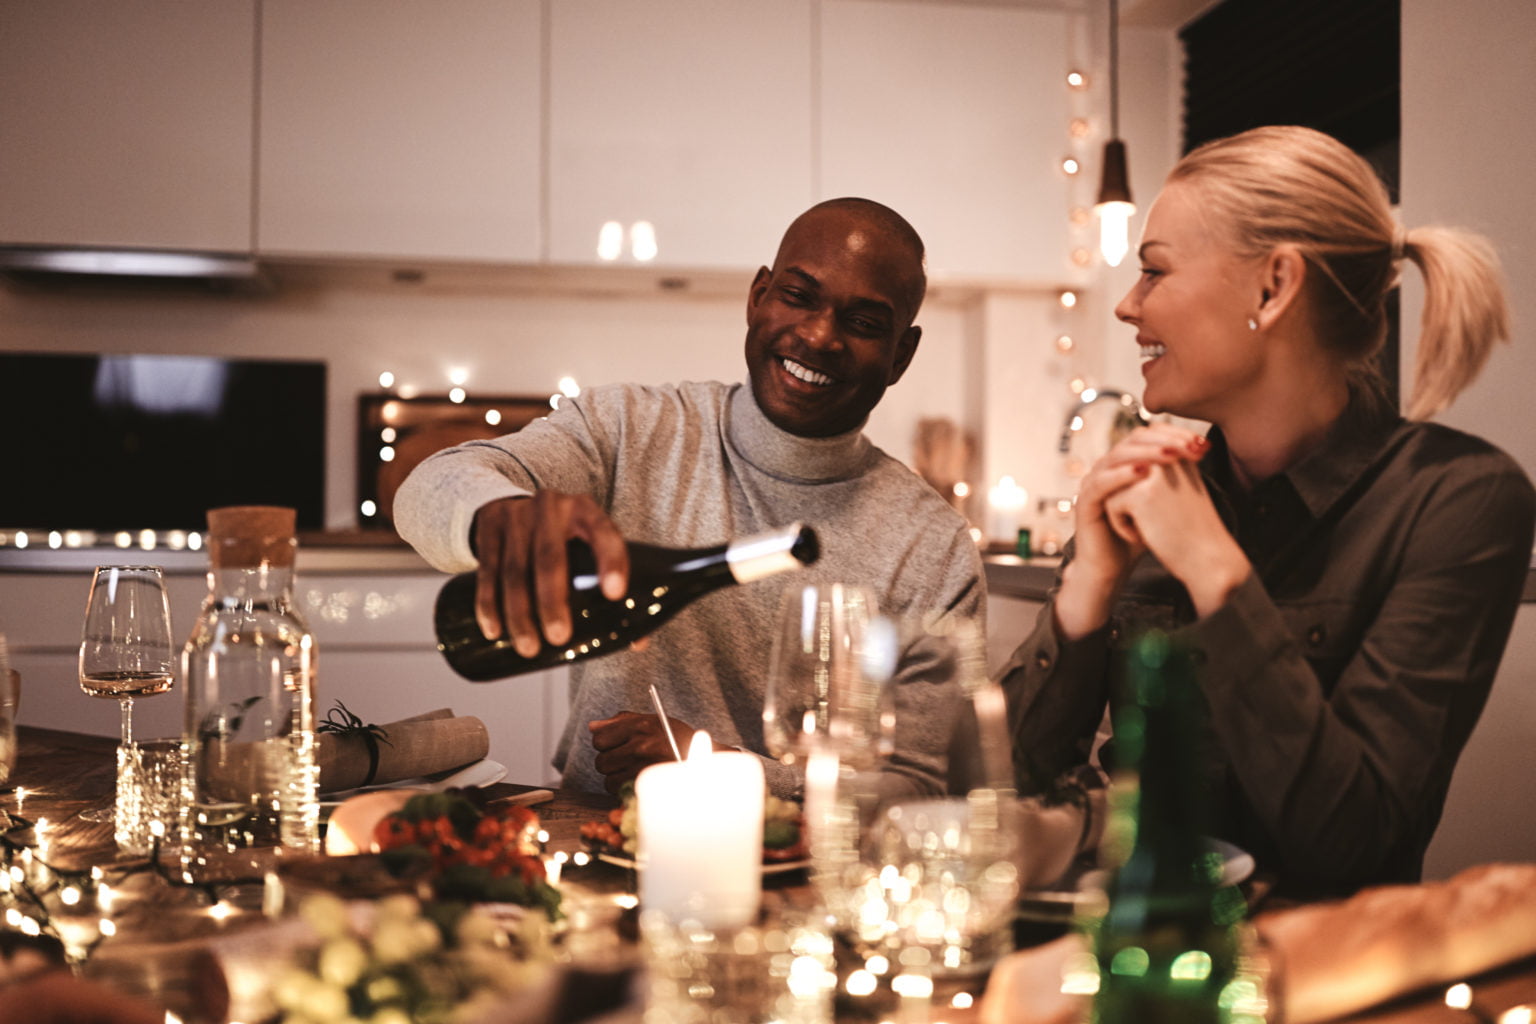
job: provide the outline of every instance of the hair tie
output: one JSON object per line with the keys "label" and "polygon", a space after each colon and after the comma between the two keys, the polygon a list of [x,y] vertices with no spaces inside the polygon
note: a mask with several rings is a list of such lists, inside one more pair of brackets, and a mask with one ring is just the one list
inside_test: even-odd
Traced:
{"label": "hair tie", "polygon": [[1395,229],[1391,243],[1391,260],[1395,263],[1404,259],[1408,230],[1399,224]]}

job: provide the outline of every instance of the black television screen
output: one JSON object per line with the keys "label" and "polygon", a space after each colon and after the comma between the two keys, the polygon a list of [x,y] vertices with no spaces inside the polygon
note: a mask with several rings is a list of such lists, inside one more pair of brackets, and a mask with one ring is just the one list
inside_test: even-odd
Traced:
{"label": "black television screen", "polygon": [[324,522],[326,367],[324,362],[232,359],[197,356],[52,354],[0,352],[0,528],[112,530],[203,530],[208,508],[256,503],[293,507],[300,529],[321,529]]}

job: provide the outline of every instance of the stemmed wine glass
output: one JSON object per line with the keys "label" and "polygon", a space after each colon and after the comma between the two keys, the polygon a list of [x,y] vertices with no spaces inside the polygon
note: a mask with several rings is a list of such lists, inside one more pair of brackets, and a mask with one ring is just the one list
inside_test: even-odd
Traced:
{"label": "stemmed wine glass", "polygon": [[868,589],[836,582],[787,588],[777,618],[763,710],[764,739],[769,753],[787,764],[804,763],[812,748],[836,747],[846,764],[856,761],[870,769],[889,751],[893,730],[888,682],[894,673],[897,656],[895,626],[879,614],[876,599]]}
{"label": "stemmed wine glass", "polygon": [[[124,759],[133,757],[132,716],[133,698],[167,692],[173,685],[173,644],[168,599],[162,568],[155,566],[102,566],[95,568],[86,608],[79,658],[80,687],[88,695],[119,700],[121,709],[121,741],[118,757],[120,782],[125,778]],[[114,806],[82,811],[82,817],[95,822],[114,821]]]}

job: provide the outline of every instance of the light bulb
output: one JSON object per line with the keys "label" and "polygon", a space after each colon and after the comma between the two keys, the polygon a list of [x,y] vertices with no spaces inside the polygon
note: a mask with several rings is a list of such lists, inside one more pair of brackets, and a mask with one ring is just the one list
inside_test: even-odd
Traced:
{"label": "light bulb", "polygon": [[1095,212],[1099,219],[1100,229],[1100,248],[1105,261],[1110,267],[1119,266],[1129,251],[1129,222],[1136,209],[1133,203],[1122,201],[1110,201],[1095,205]]}
{"label": "light bulb", "polygon": [[642,262],[653,260],[658,255],[658,246],[656,232],[654,227],[649,221],[636,221],[630,228],[631,252],[635,259]]}
{"label": "light bulb", "polygon": [[622,253],[624,230],[622,224],[616,221],[607,221],[600,228],[597,250],[597,254],[601,260],[610,261],[616,260]]}

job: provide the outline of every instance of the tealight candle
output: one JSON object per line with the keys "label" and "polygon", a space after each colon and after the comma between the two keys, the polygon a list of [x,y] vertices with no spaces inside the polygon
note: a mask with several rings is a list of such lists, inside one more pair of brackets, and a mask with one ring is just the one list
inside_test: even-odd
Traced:
{"label": "tealight candle", "polygon": [[640,772],[635,782],[638,837],[639,896],[642,909],[659,911],[675,923],[691,920],[709,928],[746,925],[756,919],[760,903],[764,798],[764,775],[760,759],[745,752],[714,752],[707,732],[695,732],[685,760],[653,764]]}

